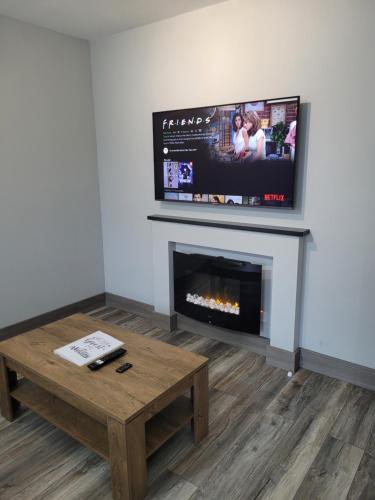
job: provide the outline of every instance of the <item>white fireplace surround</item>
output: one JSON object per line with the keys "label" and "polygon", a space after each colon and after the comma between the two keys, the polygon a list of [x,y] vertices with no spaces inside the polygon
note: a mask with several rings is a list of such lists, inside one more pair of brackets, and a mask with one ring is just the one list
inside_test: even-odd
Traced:
{"label": "white fireplace surround", "polygon": [[152,220],[153,256],[153,292],[154,312],[163,315],[172,316],[174,312],[173,295],[173,274],[172,253],[176,246],[185,245],[210,248],[227,252],[238,252],[252,256],[258,256],[272,258],[271,301],[272,305],[269,321],[269,328],[270,346],[279,349],[293,353],[299,346],[299,319],[304,241],[303,237],[263,232],[246,231],[239,229],[234,229],[182,224]]}

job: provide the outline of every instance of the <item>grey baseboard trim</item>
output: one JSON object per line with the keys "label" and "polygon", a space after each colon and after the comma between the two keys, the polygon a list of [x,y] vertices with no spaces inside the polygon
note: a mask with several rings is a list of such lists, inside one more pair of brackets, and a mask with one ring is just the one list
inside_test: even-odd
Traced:
{"label": "grey baseboard trim", "polygon": [[106,305],[120,308],[146,318],[151,319],[154,308],[152,305],[141,302],[123,297],[118,295],[106,292],[105,295]]}
{"label": "grey baseboard trim", "polygon": [[170,332],[176,329],[177,325],[177,319],[175,314],[171,315],[171,316],[154,311],[154,306],[146,303],[141,302],[111,293],[106,292],[106,305],[120,308],[132,313],[137,314],[143,317],[151,320],[154,326]]}
{"label": "grey baseboard trim", "polygon": [[296,349],[295,351],[289,351],[269,345],[268,344],[266,351],[266,362],[271,365],[277,367],[290,371],[294,373],[299,369],[300,363],[299,365],[300,355],[300,349]]}
{"label": "grey baseboard trim", "polygon": [[20,334],[30,330],[35,329],[73,314],[97,307],[105,305],[105,293],[96,295],[45,313],[9,326],[0,329],[0,341]]}
{"label": "grey baseboard trim", "polygon": [[169,332],[176,330],[177,326],[177,316],[176,314],[172,314],[171,316],[153,311],[151,317],[153,326],[160,328]]}
{"label": "grey baseboard trim", "polygon": [[180,314],[166,315],[156,312],[152,305],[130,299],[110,293],[105,293],[40,316],[0,330],[0,340],[42,325],[82,310],[86,307],[92,307],[97,300],[97,307],[105,304],[125,309],[128,311],[150,319],[155,326],[171,332],[176,329],[185,330],[222,342],[254,352],[265,356],[268,364],[290,371],[295,372],[299,368],[303,368],[335,378],[375,391],[375,369],[352,363],[302,348],[297,349],[293,352],[288,351],[271,346],[268,338],[256,336],[215,327],[189,318]]}
{"label": "grey baseboard trim", "polygon": [[216,327],[200,322],[177,313],[177,327],[181,330],[185,330],[222,342],[254,352],[266,356],[266,348],[269,344],[269,339],[254,335],[232,331],[224,328]]}
{"label": "grey baseboard trim", "polygon": [[356,364],[316,352],[307,349],[301,348],[300,361],[300,367],[348,382],[361,387],[375,391],[375,369]]}

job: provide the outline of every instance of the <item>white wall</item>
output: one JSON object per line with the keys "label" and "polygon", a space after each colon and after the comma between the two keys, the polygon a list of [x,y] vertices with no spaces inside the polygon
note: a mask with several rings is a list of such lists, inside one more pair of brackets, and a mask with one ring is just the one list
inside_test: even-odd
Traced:
{"label": "white wall", "polygon": [[85,42],[0,16],[0,261],[0,328],[103,292],[104,279],[94,119],[91,81],[89,44]]}
{"label": "white wall", "polygon": [[[374,301],[375,294],[374,237],[374,200],[375,174],[373,155],[374,78],[373,49],[375,42],[373,26],[375,3],[365,0],[305,0],[265,1],[234,0],[100,40],[92,43],[92,61],[104,243],[106,291],[148,303],[152,303],[151,268],[151,228],[145,217],[152,212],[311,228],[312,236],[307,240],[301,338],[302,347],[375,368]],[[298,208],[291,213],[277,210],[169,205],[153,201],[152,111],[297,94],[302,95],[304,131],[307,138],[300,164]]]}

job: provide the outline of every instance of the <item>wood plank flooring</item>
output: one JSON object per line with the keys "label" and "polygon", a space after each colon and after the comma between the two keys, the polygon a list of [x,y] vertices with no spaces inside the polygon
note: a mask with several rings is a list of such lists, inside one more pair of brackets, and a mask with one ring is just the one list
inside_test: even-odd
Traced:
{"label": "wood plank flooring", "polygon": [[[267,366],[264,357],[185,331],[169,333],[151,326],[150,321],[134,314],[111,307],[103,307],[89,312],[91,316],[128,328],[140,334],[156,338],[209,357],[210,433],[199,446],[194,445],[190,428],[183,430],[148,460],[149,486],[148,500],[238,500],[375,499],[375,393],[325,376],[302,370],[289,379],[283,370]],[[12,424],[0,418],[0,500],[111,500],[110,468],[106,462],[30,411],[23,409],[20,417]]]}

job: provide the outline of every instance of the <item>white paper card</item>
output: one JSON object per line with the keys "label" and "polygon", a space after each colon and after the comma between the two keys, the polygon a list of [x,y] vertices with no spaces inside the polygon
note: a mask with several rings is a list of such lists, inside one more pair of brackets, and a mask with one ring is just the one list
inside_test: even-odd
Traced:
{"label": "white paper card", "polygon": [[124,343],[101,331],[97,331],[73,342],[54,350],[55,354],[79,366],[83,366],[92,362],[101,357],[114,351],[122,346]]}

